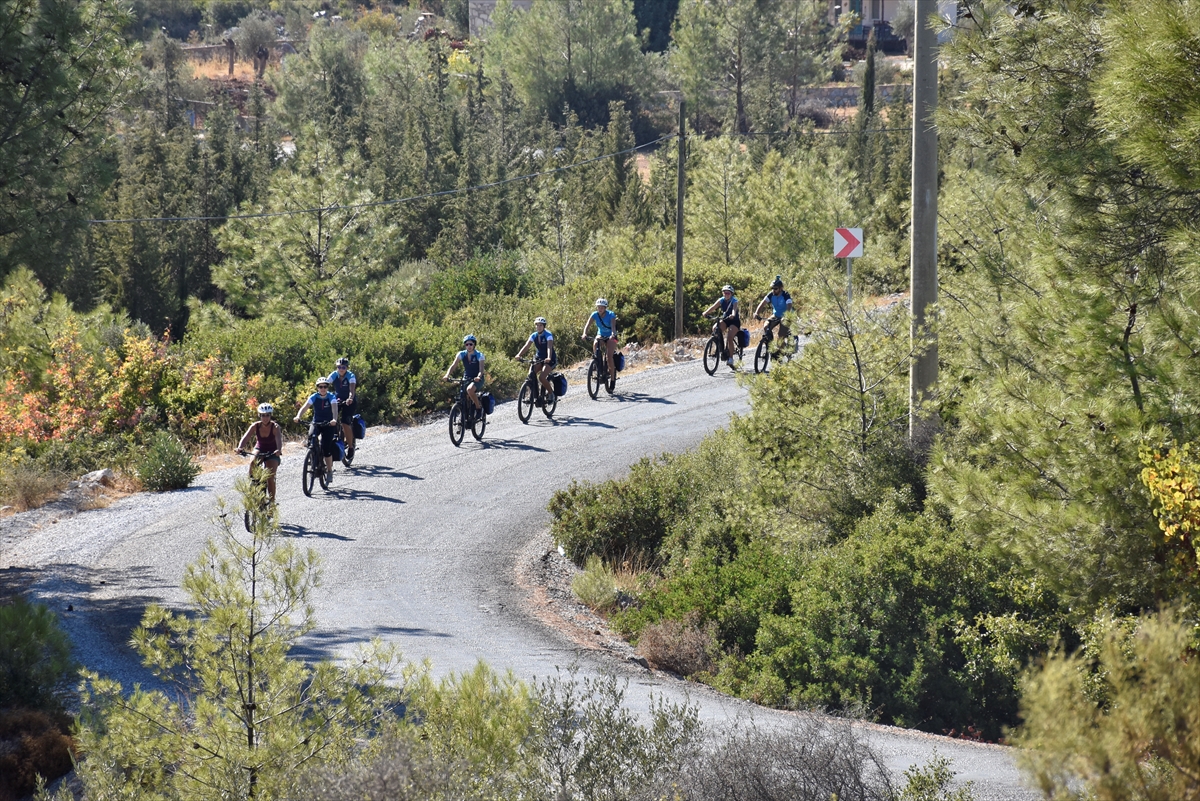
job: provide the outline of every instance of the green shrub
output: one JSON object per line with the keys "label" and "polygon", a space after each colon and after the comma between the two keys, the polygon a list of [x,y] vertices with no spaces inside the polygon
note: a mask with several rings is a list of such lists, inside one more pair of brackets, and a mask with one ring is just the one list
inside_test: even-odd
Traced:
{"label": "green shrub", "polygon": [[973,728],[988,739],[998,737],[1002,726],[1015,722],[1017,694],[1010,675],[987,667],[991,654],[981,654],[983,666],[968,664],[963,641],[977,642],[976,628],[985,613],[1022,609],[1005,594],[1005,574],[1001,565],[962,534],[949,529],[935,517],[905,515],[885,506],[861,522],[851,538],[812,554],[791,586],[787,614],[764,614],[755,638],[755,651],[747,659],[748,671],[776,677],[788,691],[788,705],[870,709],[887,723],[937,732]]}
{"label": "green shrub", "polygon": [[21,707],[40,709],[55,709],[58,705],[58,692],[63,682],[72,674],[76,667],[71,655],[71,645],[65,633],[59,626],[57,616],[44,605],[30,603],[21,597],[0,607],[0,641],[4,644],[0,651],[0,708]]}
{"label": "green shrub", "polygon": [[187,488],[199,473],[200,469],[180,440],[167,432],[159,432],[152,437],[144,456],[137,468],[137,475],[145,489],[158,492]]}

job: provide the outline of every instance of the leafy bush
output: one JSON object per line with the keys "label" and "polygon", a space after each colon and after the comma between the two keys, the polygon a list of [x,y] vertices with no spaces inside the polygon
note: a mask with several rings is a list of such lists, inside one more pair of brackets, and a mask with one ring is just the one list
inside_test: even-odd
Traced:
{"label": "leafy bush", "polygon": [[51,782],[69,772],[74,766],[74,742],[68,734],[71,724],[70,717],[60,712],[51,715],[44,712],[25,709],[0,714],[0,801],[15,801],[29,796],[36,788],[39,777],[46,782]]}
{"label": "leafy bush", "polygon": [[166,432],[158,432],[152,438],[144,456],[137,468],[137,475],[145,489],[157,492],[169,491],[188,487],[200,472],[200,468],[193,460],[190,453],[179,439]]}
{"label": "leafy bush", "polygon": [[727,519],[723,507],[739,486],[734,440],[719,433],[693,453],[681,455],[664,455],[656,459],[644,458],[632,466],[627,477],[599,483],[575,482],[552,496],[548,507],[554,519],[550,534],[576,564],[583,564],[593,553],[610,563],[620,564],[628,560],[649,566],[659,565],[670,551],[681,549],[715,549],[721,553],[730,553],[734,542],[745,537],[740,521]]}
{"label": "leafy bush", "polygon": [[55,709],[58,705],[58,692],[62,684],[73,672],[76,666],[71,656],[71,645],[65,633],[59,626],[57,617],[48,607],[18,598],[12,602],[0,606],[0,641],[5,644],[0,650],[0,709],[19,706],[37,709]]}
{"label": "leafy bush", "polygon": [[464,801],[481,801],[491,795],[473,792],[465,779],[466,772],[457,764],[432,756],[426,748],[412,738],[396,737],[385,743],[377,743],[379,756],[372,761],[360,761],[340,768],[324,768],[303,774],[284,797],[296,801],[425,801],[429,799],[453,799]]}
{"label": "leafy bush", "polygon": [[886,506],[861,522],[852,538],[813,554],[790,588],[789,613],[763,616],[746,669],[775,678],[786,693],[773,701],[790,705],[869,708],[889,723],[939,732],[975,725],[992,739],[1016,716],[1016,686],[1001,672],[984,669],[982,675],[973,671],[964,654],[964,641],[984,613],[1015,607],[1013,600],[1005,597],[1002,567],[963,535],[955,533],[934,517],[904,515]]}
{"label": "leafy bush", "polygon": [[849,722],[806,716],[767,730],[761,729],[752,721],[735,728],[721,737],[711,750],[700,751],[685,762],[678,776],[673,778],[672,797],[699,799],[737,798],[741,801],[790,801],[794,799],[837,799],[841,801],[891,801],[894,797],[885,766],[866,744],[856,736]]}
{"label": "leafy bush", "polygon": [[1169,611],[1132,622],[1123,619],[1102,621],[1093,647],[1073,655],[1057,654],[1027,678],[1022,705],[1024,724],[1017,737],[1023,765],[1049,798],[1148,801],[1196,797],[1200,790],[1200,752],[1195,735],[1200,729],[1200,661],[1196,656],[1200,639],[1195,619]]}

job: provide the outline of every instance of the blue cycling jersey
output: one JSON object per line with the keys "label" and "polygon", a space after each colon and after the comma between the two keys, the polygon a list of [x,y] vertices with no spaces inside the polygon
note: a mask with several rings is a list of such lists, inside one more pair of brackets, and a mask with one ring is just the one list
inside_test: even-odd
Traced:
{"label": "blue cycling jersey", "polygon": [[731,298],[727,300],[723,297],[718,301],[719,307],[724,315],[728,315],[730,308],[738,302],[736,296],[731,296]]}
{"label": "blue cycling jersey", "polygon": [[549,345],[554,342],[554,336],[547,328],[540,336],[536,331],[530,335],[529,341],[534,344],[536,352],[536,358],[539,360],[544,360],[548,358]]}
{"label": "blue cycling jersey", "polygon": [[331,422],[334,418],[334,407],[337,402],[336,396],[331,393],[327,393],[323,399],[319,393],[315,393],[307,400],[313,410],[313,421],[316,423],[326,423]]}
{"label": "blue cycling jersey", "polygon": [[344,379],[341,378],[336,370],[328,378],[331,385],[332,391],[337,397],[340,403],[347,400],[351,390],[351,386],[356,384],[356,378],[354,373],[348,370]]}
{"label": "blue cycling jersey", "polygon": [[472,359],[466,350],[459,351],[458,358],[463,364],[464,368],[464,376],[469,379],[473,379],[480,374],[485,358],[483,353],[477,349]]}
{"label": "blue cycling jersey", "polygon": [[782,319],[792,299],[789,293],[785,291],[776,296],[772,291],[767,297],[773,309],[774,316]]}
{"label": "blue cycling jersey", "polygon": [[613,335],[613,325],[615,321],[615,313],[611,311],[607,311],[603,316],[597,312],[593,311],[589,320],[596,324],[599,336],[610,337]]}

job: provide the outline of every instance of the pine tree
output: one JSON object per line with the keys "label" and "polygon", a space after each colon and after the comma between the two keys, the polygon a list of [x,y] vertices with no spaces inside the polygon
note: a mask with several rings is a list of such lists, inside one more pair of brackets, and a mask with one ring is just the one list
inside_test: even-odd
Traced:
{"label": "pine tree", "polygon": [[[397,660],[391,650],[375,642],[344,668],[328,662],[309,665],[290,655],[300,639],[314,628],[311,593],[321,583],[317,556],[279,538],[277,514],[259,515],[251,533],[240,535],[241,509],[223,509],[218,521],[220,532],[187,569],[182,583],[194,609],[191,614],[175,613],[153,604],[147,609],[132,644],[160,680],[175,687],[175,694],[135,687],[128,695],[116,681],[85,673],[79,743],[85,757],[77,767],[88,797],[101,798],[135,797],[276,799],[288,790],[299,769],[340,762],[352,755],[358,738],[396,725],[391,710],[405,695],[385,683]],[[266,507],[265,489],[243,478],[238,488],[242,507]],[[404,672],[404,683],[418,678],[410,668]]]}

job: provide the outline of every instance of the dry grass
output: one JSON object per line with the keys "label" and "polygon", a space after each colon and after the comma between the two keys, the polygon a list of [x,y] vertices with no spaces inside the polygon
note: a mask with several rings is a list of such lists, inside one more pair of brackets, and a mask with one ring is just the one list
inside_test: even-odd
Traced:
{"label": "dry grass", "polygon": [[631,602],[641,590],[645,582],[644,574],[636,569],[632,563],[627,562],[619,568],[614,569],[597,556],[593,555],[588,558],[584,571],[575,577],[572,582],[572,590],[579,600],[600,614],[609,614]]}
{"label": "dry grass", "polygon": [[67,484],[66,476],[30,462],[23,462],[8,467],[0,473],[0,505],[11,505],[17,513],[37,508],[57,498]]}
{"label": "dry grass", "polygon": [[73,769],[74,742],[68,734],[71,723],[69,716],[29,710],[13,710],[0,717],[0,801],[6,801],[29,797],[35,787],[36,776],[40,775],[49,783]]}
{"label": "dry grass", "polygon": [[[193,61],[193,77],[198,80],[226,80],[230,79],[227,56],[222,55],[217,57]],[[255,79],[253,63],[248,61],[235,61],[233,79],[252,83]],[[272,66],[268,64],[268,72]]]}
{"label": "dry grass", "polygon": [[643,629],[638,640],[637,650],[653,667],[686,676],[712,671],[713,663],[712,656],[716,650],[716,626],[713,620],[701,625],[698,616],[690,616],[684,621],[665,620],[658,624],[652,624]]}

